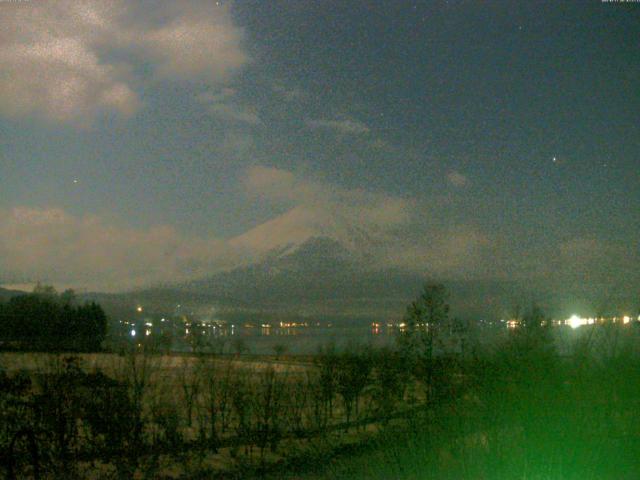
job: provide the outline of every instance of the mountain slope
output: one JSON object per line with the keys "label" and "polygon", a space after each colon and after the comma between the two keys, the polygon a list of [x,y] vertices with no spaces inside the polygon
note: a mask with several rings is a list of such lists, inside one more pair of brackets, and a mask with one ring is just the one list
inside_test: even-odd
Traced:
{"label": "mountain slope", "polygon": [[[226,312],[252,312],[256,315],[285,313],[335,316],[342,318],[399,318],[403,315],[406,305],[418,295],[425,282],[434,280],[428,272],[418,273],[398,269],[378,267],[375,260],[358,254],[334,239],[324,236],[314,236],[299,244],[293,242],[275,247],[257,262],[190,282],[157,288],[142,289],[122,294],[105,296],[96,294],[93,299],[109,304],[125,303],[129,306],[139,304],[167,311],[179,304],[189,304],[190,308],[207,307],[220,308]],[[473,278],[444,281],[451,294],[450,300],[455,316],[492,318],[509,313],[504,309],[526,300],[521,288],[511,282],[481,281]]]}
{"label": "mountain slope", "polygon": [[214,275],[198,281],[191,282],[183,287],[184,290],[206,292],[235,298],[250,303],[295,303],[327,300],[350,297],[353,293],[349,286],[359,285],[358,279],[367,275],[367,262],[345,248],[338,242],[327,237],[313,237],[293,249],[289,244],[273,250],[257,263]]}

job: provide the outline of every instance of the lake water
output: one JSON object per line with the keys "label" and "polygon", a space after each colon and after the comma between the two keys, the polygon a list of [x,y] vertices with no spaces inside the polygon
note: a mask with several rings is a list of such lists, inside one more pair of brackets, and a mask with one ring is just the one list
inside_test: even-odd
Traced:
{"label": "lake water", "polygon": [[[237,350],[237,345],[241,343],[246,354],[273,355],[278,346],[282,346],[288,354],[304,355],[317,353],[320,348],[332,344],[340,351],[355,345],[365,345],[375,347],[383,347],[394,343],[396,330],[384,327],[376,328],[369,326],[341,327],[332,327],[263,328],[257,327],[252,328],[236,327],[230,332],[215,336],[215,342],[224,346],[224,351],[233,352]],[[189,350],[188,346],[179,341],[173,346],[178,350]]]}

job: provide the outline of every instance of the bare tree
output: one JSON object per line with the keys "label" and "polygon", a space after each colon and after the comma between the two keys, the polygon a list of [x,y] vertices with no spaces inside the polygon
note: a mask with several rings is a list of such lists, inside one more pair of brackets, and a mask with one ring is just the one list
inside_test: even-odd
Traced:
{"label": "bare tree", "polygon": [[374,377],[375,393],[373,396],[376,410],[379,415],[385,417],[392,413],[398,403],[404,399],[406,389],[410,378],[410,374],[407,368],[407,362],[401,352],[387,348],[385,348],[376,352],[372,357],[374,369]]}
{"label": "bare tree", "polygon": [[284,381],[271,365],[266,371],[261,373],[254,392],[253,399],[254,406],[253,411],[254,418],[253,435],[254,440],[260,452],[260,463],[264,464],[264,456],[265,448],[269,445],[272,451],[275,452],[282,433],[281,429],[282,411],[282,406],[284,395]]}
{"label": "bare tree", "polygon": [[278,344],[274,345],[273,350],[275,354],[275,360],[277,361],[287,352],[288,348],[286,345],[282,344]]}
{"label": "bare tree", "polygon": [[180,367],[178,369],[178,375],[182,393],[182,395],[185,406],[187,425],[189,428],[192,426],[194,406],[200,392],[201,387],[200,380],[196,373],[196,369],[190,358],[183,357]]}
{"label": "bare tree", "polygon": [[252,386],[247,378],[246,371],[237,368],[230,387],[231,397],[231,402],[235,419],[236,443],[232,450],[232,455],[237,451],[240,445],[245,445],[245,454],[251,456],[252,452],[252,427],[251,423],[253,414],[252,409],[253,405],[252,398],[253,393],[251,388]]}
{"label": "bare tree", "polygon": [[127,387],[128,394],[131,407],[131,441],[130,448],[126,450],[125,455],[117,461],[117,467],[128,475],[132,472],[144,450],[144,445],[145,403],[152,381],[153,376],[160,367],[160,360],[154,356],[154,351],[144,345],[138,346],[133,345],[129,351],[125,354],[121,363],[117,368],[116,377],[120,379]]}
{"label": "bare tree", "polygon": [[337,363],[338,359],[334,344],[330,344],[321,348],[314,359],[317,373],[316,381],[319,388],[318,395],[323,405],[324,415],[327,419],[333,418],[333,401],[336,391],[336,380],[335,376]]}
{"label": "bare tree", "polygon": [[286,409],[288,428],[291,431],[297,436],[302,437],[306,429],[305,422],[305,415],[309,415],[309,409],[313,407],[310,404],[310,397],[313,395],[311,387],[310,377],[308,371],[306,376],[297,375],[290,378],[288,383]]}
{"label": "bare tree", "polygon": [[337,390],[342,398],[346,416],[346,427],[347,429],[353,412],[358,416],[358,408],[360,395],[368,383],[371,370],[371,359],[368,351],[364,349],[357,349],[353,347],[345,349],[343,353],[339,355],[336,364],[336,374]]}
{"label": "bare tree", "polygon": [[327,391],[325,382],[319,370],[308,370],[306,373],[306,388],[308,392],[308,397],[310,401],[307,420],[308,428],[311,432],[324,432],[330,420],[329,411],[327,407]]}
{"label": "bare tree", "polygon": [[201,431],[200,436],[213,451],[217,452],[219,440],[220,406],[220,399],[222,396],[223,380],[218,363],[216,358],[209,356],[201,358],[198,367],[198,375],[202,383],[202,387],[201,404],[200,409],[204,414],[200,416],[201,420]]}
{"label": "bare tree", "polygon": [[217,400],[218,406],[218,411],[220,418],[220,427],[222,434],[225,434],[229,426],[232,406],[232,391],[234,384],[235,369],[232,360],[227,360],[224,366],[219,380]]}

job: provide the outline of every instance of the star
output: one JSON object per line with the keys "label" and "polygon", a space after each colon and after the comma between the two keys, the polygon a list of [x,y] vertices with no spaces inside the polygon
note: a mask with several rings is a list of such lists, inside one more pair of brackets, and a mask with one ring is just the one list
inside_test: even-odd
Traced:
{"label": "star", "polygon": [[554,163],[557,163],[557,157],[554,156],[552,159],[553,164]]}

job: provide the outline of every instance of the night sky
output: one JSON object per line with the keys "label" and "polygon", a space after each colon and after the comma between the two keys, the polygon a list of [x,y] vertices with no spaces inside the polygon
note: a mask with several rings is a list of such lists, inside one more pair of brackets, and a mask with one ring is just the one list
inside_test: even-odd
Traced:
{"label": "night sky", "polygon": [[323,235],[339,240],[356,255],[368,255],[381,267],[418,271],[443,280],[519,281],[531,288],[554,286],[570,303],[575,295],[638,296],[640,244],[640,4],[582,2],[363,1],[141,2],[0,1],[0,281],[9,284],[43,281],[76,288],[114,290],[194,278],[251,261],[278,245]]}

